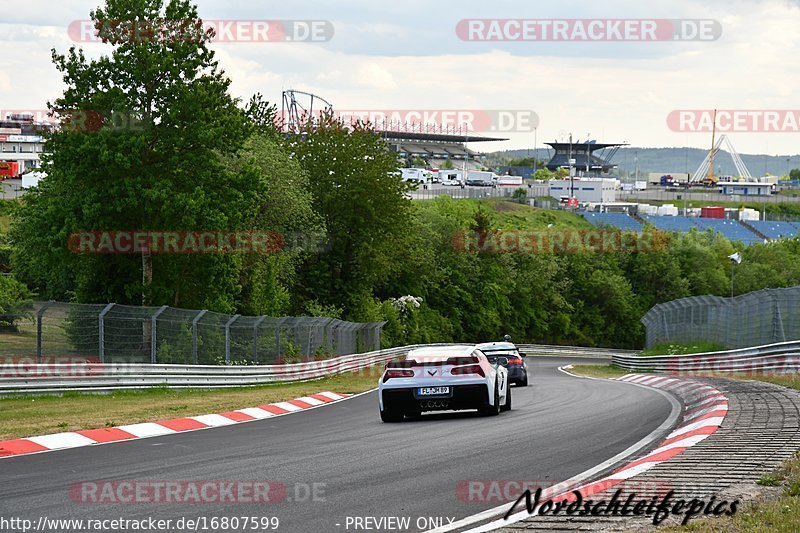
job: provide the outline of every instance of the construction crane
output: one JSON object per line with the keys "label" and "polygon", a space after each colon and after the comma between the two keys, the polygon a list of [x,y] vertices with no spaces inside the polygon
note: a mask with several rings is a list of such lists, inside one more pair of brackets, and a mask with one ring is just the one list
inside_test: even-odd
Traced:
{"label": "construction crane", "polygon": [[[719,178],[714,175],[713,163],[715,157],[718,153],[723,143],[730,154],[735,167],[740,176],[746,180],[752,180],[752,176],[727,135],[722,134],[717,140],[715,136],[715,125],[712,134],[712,145],[711,149],[699,167],[690,180],[690,184],[702,184],[708,186],[713,186],[717,184]],[[714,115],[716,118],[716,110]]]}

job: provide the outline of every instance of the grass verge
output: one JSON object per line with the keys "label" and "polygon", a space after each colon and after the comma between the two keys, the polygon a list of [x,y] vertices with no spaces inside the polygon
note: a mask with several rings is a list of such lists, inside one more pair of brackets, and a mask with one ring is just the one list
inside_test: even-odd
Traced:
{"label": "grass verge", "polygon": [[665,532],[691,531],[714,532],[761,532],[794,533],[800,530],[800,456],[796,455],[791,459],[787,460],[781,468],[765,475],[756,483],[766,486],[781,487],[781,495],[776,499],[758,501],[747,504],[736,514],[730,517],[696,520],[683,527],[677,526],[664,529]]}
{"label": "grass verge", "polygon": [[107,427],[165,419],[222,412],[287,400],[323,391],[354,394],[374,388],[383,369],[383,364],[355,372],[341,374],[312,381],[261,385],[257,386],[212,390],[156,388],[138,391],[123,391],[107,394],[68,393],[63,396],[50,396],[7,398],[0,399],[0,440],[40,435],[60,432]]}
{"label": "grass verge", "polygon": [[723,345],[718,343],[706,341],[699,341],[691,344],[685,344],[671,343],[659,344],[647,349],[641,351],[639,355],[645,357],[652,356],[687,354],[692,354],[710,352],[723,351],[728,349]]}
{"label": "grass verge", "polygon": [[623,376],[630,373],[630,372],[615,365],[610,365],[584,364],[574,364],[572,369],[568,369],[569,372],[580,376],[600,378],[614,378]]}

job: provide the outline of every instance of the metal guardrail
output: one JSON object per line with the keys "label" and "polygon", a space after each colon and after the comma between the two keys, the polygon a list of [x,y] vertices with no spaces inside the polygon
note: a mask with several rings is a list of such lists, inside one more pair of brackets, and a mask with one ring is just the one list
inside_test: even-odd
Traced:
{"label": "metal guardrail", "polygon": [[[388,361],[414,347],[413,345],[294,364],[246,366],[128,364],[87,362],[43,364],[34,363],[3,366],[0,375],[0,396],[9,396],[25,394],[49,394],[70,391],[98,392],[166,386],[172,388],[218,388],[248,386],[269,383],[308,380],[365,368]],[[376,384],[379,377],[376,373]]]}
{"label": "metal guardrail", "polygon": [[[336,357],[316,361],[271,365],[222,366],[218,365],[191,365],[136,363],[102,363],[93,358],[66,358],[70,362],[36,363],[32,357],[30,362],[5,364],[0,369],[0,397],[27,394],[55,394],[71,391],[98,392],[155,387],[186,388],[219,388],[249,386],[268,383],[308,380],[366,368],[389,361],[394,358],[422,345],[410,345],[382,350]],[[620,350],[531,344],[519,344],[519,350],[532,355],[541,354],[597,356],[609,357],[613,354],[620,354]],[[379,377],[376,373],[376,384]]]}
{"label": "metal guardrail", "polygon": [[518,344],[517,346],[520,351],[527,354],[578,356],[609,357],[616,355],[635,355],[639,351],[607,348],[581,347],[577,346],[546,345],[538,344]]}
{"label": "metal guardrail", "polygon": [[681,372],[726,373],[741,372],[769,372],[796,373],[800,372],[800,341],[789,341],[760,346],[726,351],[691,354],[645,357],[621,354],[612,356],[612,364],[628,370],[666,373]]}

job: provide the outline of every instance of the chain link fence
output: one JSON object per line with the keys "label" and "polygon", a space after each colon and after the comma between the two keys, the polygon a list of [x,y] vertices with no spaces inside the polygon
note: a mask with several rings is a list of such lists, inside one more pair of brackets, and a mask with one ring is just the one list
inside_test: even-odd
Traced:
{"label": "chain link fence", "polygon": [[660,344],[671,343],[688,344],[694,342],[707,341],[717,343],[731,349],[749,347],[800,339],[800,286],[780,289],[767,289],[730,298],[711,296],[688,297],[657,305],[650,309],[641,320],[646,328],[646,344],[648,348]]}
{"label": "chain link fence", "polygon": [[230,315],[204,310],[190,310],[167,307],[141,307],[113,304],[73,304],[54,302],[36,302],[27,305],[17,313],[13,326],[6,326],[0,330],[0,355],[35,357],[40,362],[56,357],[82,357],[102,362],[178,364],[227,365],[270,364],[304,362],[380,349],[381,332],[385,322],[357,323],[322,317],[279,317]]}

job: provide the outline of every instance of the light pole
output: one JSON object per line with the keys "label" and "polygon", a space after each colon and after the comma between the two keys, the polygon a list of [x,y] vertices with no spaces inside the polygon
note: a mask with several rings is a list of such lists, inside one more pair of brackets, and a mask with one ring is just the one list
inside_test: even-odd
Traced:
{"label": "light pole", "polygon": [[734,276],[735,266],[741,263],[742,259],[740,254],[741,253],[737,252],[729,256],[729,258],[731,261],[731,297],[735,296],[734,295]]}
{"label": "light pole", "polygon": [[570,181],[570,198],[574,198],[574,178],[572,168],[573,164],[572,149],[572,135],[570,132],[569,139],[568,164],[568,168]]}

